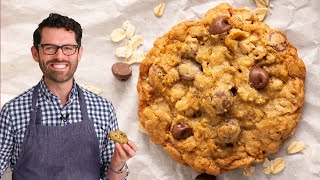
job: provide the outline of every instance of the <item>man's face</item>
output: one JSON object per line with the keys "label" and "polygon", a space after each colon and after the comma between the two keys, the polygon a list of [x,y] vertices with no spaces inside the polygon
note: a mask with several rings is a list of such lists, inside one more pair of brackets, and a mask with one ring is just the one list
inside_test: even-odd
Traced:
{"label": "man's face", "polygon": [[[46,53],[44,51],[46,47],[39,47],[39,51],[36,51],[35,47],[32,47],[32,53],[34,60],[38,62],[46,80],[52,81],[56,83],[63,83],[68,81],[72,79],[77,67],[82,54],[82,46],[79,50],[78,47],[73,55],[65,55],[60,47],[55,54],[49,55]],[[75,38],[75,33],[72,31],[68,31],[63,28],[49,28],[47,27],[42,29],[41,40],[40,44],[48,44],[60,46],[67,45],[77,45]]]}

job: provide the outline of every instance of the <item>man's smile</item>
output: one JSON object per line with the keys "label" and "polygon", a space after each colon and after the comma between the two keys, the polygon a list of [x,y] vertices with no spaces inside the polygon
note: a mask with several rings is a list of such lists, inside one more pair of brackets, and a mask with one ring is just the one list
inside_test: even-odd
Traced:
{"label": "man's smile", "polygon": [[50,68],[51,69],[55,71],[57,71],[66,70],[69,65],[66,63],[51,63],[49,64]]}

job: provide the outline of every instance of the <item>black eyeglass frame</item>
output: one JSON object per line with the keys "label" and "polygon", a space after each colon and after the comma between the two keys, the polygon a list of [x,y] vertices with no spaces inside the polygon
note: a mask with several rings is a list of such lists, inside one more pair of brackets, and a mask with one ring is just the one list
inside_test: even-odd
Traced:
{"label": "black eyeglass frame", "polygon": [[[64,55],[69,56],[74,55],[76,53],[80,46],[78,45],[71,44],[67,44],[60,46],[52,44],[38,44],[38,47],[42,47],[44,54],[48,55],[52,55],[56,54],[59,49],[61,49]],[[53,53],[49,53],[45,52],[45,48],[44,47],[47,46],[52,46],[56,48],[56,51]],[[66,46],[70,46],[74,48],[75,48],[74,52],[69,54],[66,54],[64,50],[64,47],[68,47]]]}

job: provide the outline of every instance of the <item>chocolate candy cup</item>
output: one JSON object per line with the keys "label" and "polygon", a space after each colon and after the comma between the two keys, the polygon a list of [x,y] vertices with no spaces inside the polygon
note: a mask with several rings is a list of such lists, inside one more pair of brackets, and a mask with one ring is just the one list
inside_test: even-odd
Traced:
{"label": "chocolate candy cup", "polygon": [[119,62],[114,64],[113,64],[112,68],[112,72],[115,77],[120,80],[123,81],[127,80],[132,74],[132,70],[130,66],[131,65],[126,64],[126,63]]}

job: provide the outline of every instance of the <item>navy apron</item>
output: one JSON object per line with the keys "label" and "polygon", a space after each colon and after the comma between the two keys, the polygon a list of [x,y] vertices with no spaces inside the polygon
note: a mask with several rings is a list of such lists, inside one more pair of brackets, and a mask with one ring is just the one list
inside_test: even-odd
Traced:
{"label": "navy apron", "polygon": [[18,161],[14,168],[12,178],[14,180],[100,180],[100,157],[98,140],[95,130],[93,121],[89,120],[84,96],[78,85],[77,86],[82,117],[82,121],[64,126],[45,126],[41,125],[41,111],[36,105],[40,83],[34,87],[32,98],[32,108],[30,116],[31,117],[28,128],[25,135]]}

